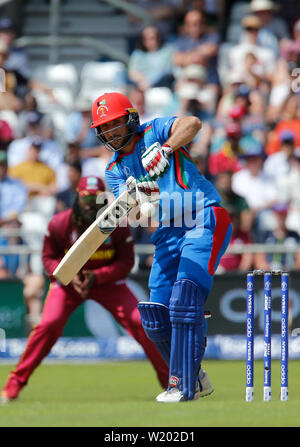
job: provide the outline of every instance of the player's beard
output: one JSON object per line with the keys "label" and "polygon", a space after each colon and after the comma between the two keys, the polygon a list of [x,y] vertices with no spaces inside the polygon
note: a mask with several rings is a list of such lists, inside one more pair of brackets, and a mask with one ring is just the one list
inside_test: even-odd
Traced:
{"label": "player's beard", "polygon": [[90,207],[87,209],[82,209],[79,205],[81,215],[84,223],[88,225],[92,224],[96,218],[97,217],[97,213],[99,209],[99,208],[96,204],[95,208],[94,206]]}
{"label": "player's beard", "polygon": [[97,214],[99,210],[99,205],[95,203],[95,206],[91,207],[88,208],[90,209],[84,209],[80,206],[79,202],[78,197],[77,197],[74,203],[73,208],[73,215],[75,219],[75,223],[77,227],[82,229],[92,224],[95,220],[97,216]]}
{"label": "player's beard", "polygon": [[117,152],[120,148],[122,148],[129,142],[129,138],[127,134],[126,136],[114,137],[113,141],[110,143]]}
{"label": "player's beard", "polygon": [[98,196],[97,200],[93,206],[89,207],[89,209],[84,209],[80,206],[78,196],[77,197],[74,202],[73,209],[73,215],[75,219],[76,226],[80,229],[84,229],[93,223],[98,216],[105,210],[108,205],[108,200],[107,195],[104,193]]}

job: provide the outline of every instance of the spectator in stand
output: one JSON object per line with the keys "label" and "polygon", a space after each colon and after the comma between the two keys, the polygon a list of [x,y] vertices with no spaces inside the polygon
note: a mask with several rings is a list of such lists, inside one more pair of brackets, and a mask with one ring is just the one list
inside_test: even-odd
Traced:
{"label": "spectator in stand", "polygon": [[153,119],[157,116],[155,114],[155,116],[148,111],[146,103],[145,92],[135,87],[133,87],[129,89],[128,97],[131,102],[133,105],[138,111],[141,123],[144,123]]}
{"label": "spectator in stand", "polygon": [[10,168],[24,161],[27,155],[27,152],[33,138],[37,137],[42,140],[42,144],[39,156],[41,161],[48,165],[48,166],[56,172],[63,161],[63,151],[60,143],[52,137],[47,139],[43,138],[44,129],[42,124],[43,114],[37,111],[30,111],[27,116],[27,121],[26,136],[20,139],[15,140],[8,146],[8,163]]}
{"label": "spectator in stand", "polygon": [[91,106],[91,100],[87,95],[80,93],[76,100],[75,109],[68,117],[66,125],[65,134],[67,143],[79,145],[80,149],[80,153],[79,156],[81,160],[82,170],[82,176],[95,175],[104,178],[105,169],[107,162],[106,162],[108,155],[103,146],[99,145],[99,141],[90,126],[91,120],[90,110]]}
{"label": "spectator in stand", "polygon": [[189,146],[190,153],[194,161],[198,166],[199,171],[208,178],[212,181],[210,174],[207,167],[209,154],[210,153],[212,134],[213,130],[211,124],[208,122],[204,122],[201,131],[201,136],[197,137],[193,140]]}
{"label": "spectator in stand", "polygon": [[[287,102],[292,96],[292,100],[296,100],[297,107],[299,112],[300,106],[299,91],[297,95],[291,95],[291,90],[297,93],[299,82],[297,76],[299,79],[299,74],[297,70],[300,65],[300,19],[294,24],[293,31],[293,39],[283,39],[280,43],[280,57],[277,62],[273,77],[267,115],[267,118],[270,123],[275,123],[282,118],[282,112]],[[294,84],[296,88],[292,88]],[[298,118],[300,115],[298,112]]]}
{"label": "spectator in stand", "polygon": [[87,150],[82,148],[80,143],[76,141],[70,141],[67,145],[65,157],[64,161],[59,167],[56,171],[57,188],[57,192],[60,193],[72,187],[68,176],[69,170],[69,165],[80,161],[81,166],[82,176],[96,175],[101,178],[105,178],[105,168],[109,159],[111,155],[109,152],[103,149],[98,157],[85,158],[84,155]]}
{"label": "spectator in stand", "polygon": [[15,179],[8,175],[7,153],[3,150],[0,150],[0,219],[1,225],[8,223],[11,219],[15,220],[18,216],[24,209],[28,198],[27,190],[19,180]]}
{"label": "spectator in stand", "polygon": [[[256,1],[252,1],[250,9],[252,13],[260,19],[261,23],[261,27],[258,34],[258,43],[262,46],[271,50],[277,59],[279,52],[279,40],[273,30],[269,29],[268,25],[275,9],[273,2],[269,1],[261,0]],[[265,10],[261,8],[266,8]]]}
{"label": "spectator in stand", "polygon": [[16,129],[17,133],[16,137],[23,138],[25,137],[28,129],[28,124],[32,119],[33,114],[41,117],[40,122],[42,129],[42,136],[46,139],[52,139],[54,135],[54,125],[53,120],[49,114],[45,113],[41,113],[38,109],[38,104],[35,96],[32,91],[28,91],[24,98],[23,105],[22,109],[18,115],[18,125]]}
{"label": "spectator in stand", "polygon": [[8,152],[7,151],[8,147],[11,142],[12,142],[13,138],[13,133],[11,128],[7,122],[1,119],[0,120],[0,150]]}
{"label": "spectator in stand", "polygon": [[207,26],[210,31],[216,31],[225,20],[224,16],[226,4],[225,0],[212,1],[202,0],[190,0],[186,1],[181,2],[186,5],[184,9],[191,10],[197,10],[204,14],[207,22]]}
{"label": "spectator in stand", "polygon": [[[0,256],[0,279],[7,278],[19,277],[23,277],[24,272],[21,266],[20,255],[16,253],[14,254],[7,253]],[[18,236],[4,235],[0,237],[0,247],[8,247],[11,245],[15,246],[23,244],[22,238]],[[17,219],[10,219],[10,221],[0,226],[4,230],[19,230],[21,226],[21,222]]]}
{"label": "spectator in stand", "polygon": [[26,53],[23,48],[17,48],[14,44],[16,36],[16,26],[10,18],[6,17],[0,17],[0,40],[4,42],[8,46],[9,52],[9,56],[5,62],[4,68],[9,71],[18,72],[24,79],[28,79],[30,76],[30,72],[29,61]]}
{"label": "spectator in stand", "polygon": [[30,71],[27,56],[23,49],[17,48],[14,46],[14,42],[16,35],[15,27],[12,21],[8,18],[1,17],[0,20],[0,68],[5,69],[5,77],[6,89],[5,93],[1,92],[0,99],[1,97],[0,108],[2,110],[12,110],[18,113],[22,108],[22,101],[29,88],[30,89],[36,88],[48,95],[51,101],[56,101],[51,88],[50,88],[41,82],[35,81],[30,79]]}
{"label": "spectator in stand", "polygon": [[252,227],[253,219],[252,213],[245,198],[242,197],[234,192],[232,188],[232,179],[234,172],[232,171],[223,171],[216,176],[215,185],[219,193],[222,198],[222,205],[229,212],[239,217],[239,227],[242,232],[248,233]]}
{"label": "spectator in stand", "polygon": [[266,137],[266,129],[265,118],[263,112],[262,99],[260,95],[257,95],[257,92],[251,91],[248,86],[244,84],[241,84],[236,87],[234,92],[229,92],[227,99],[225,94],[220,101],[216,118],[213,124],[214,128],[213,141],[213,145],[218,145],[218,138],[223,137],[224,130],[227,122],[232,120],[241,124],[243,136],[249,135],[254,137],[264,144]]}
{"label": "spectator in stand", "polygon": [[[0,150],[0,228],[7,229],[13,229],[20,228],[19,216],[23,211],[26,205],[27,197],[27,192],[21,182],[8,176],[7,154],[5,150]],[[4,256],[0,256],[0,278],[8,277],[17,274],[19,265],[19,257],[15,255],[6,255]],[[22,242],[20,238],[2,237],[0,239],[0,245],[18,244]]]}
{"label": "spectator in stand", "polygon": [[59,192],[56,196],[56,213],[72,207],[73,205],[77,194],[76,191],[77,186],[81,177],[82,169],[80,159],[68,162],[68,169],[67,174],[70,186],[66,190]]}
{"label": "spectator in stand", "polygon": [[260,32],[259,39],[263,45],[265,41],[265,47],[270,41],[270,39],[267,40],[267,32],[274,36],[279,41],[284,38],[289,38],[289,32],[288,27],[286,23],[279,15],[275,15],[275,13],[278,9],[278,5],[276,5],[273,1],[269,0],[252,0],[250,6],[252,12],[261,20],[262,26]]}
{"label": "spectator in stand", "polygon": [[[283,246],[287,248],[297,246],[300,242],[300,237],[298,233],[287,229],[286,224],[286,220],[288,211],[288,207],[286,204],[277,203],[273,207],[274,214],[276,218],[276,225],[273,231],[268,232],[264,239],[257,241],[269,245],[267,244]],[[300,270],[300,252],[292,253],[286,253],[259,253],[255,254],[255,268],[262,269],[267,271],[274,270]]]}
{"label": "spectator in stand", "polygon": [[267,155],[274,153],[279,151],[281,146],[281,136],[284,131],[288,131],[293,133],[295,147],[300,147],[300,115],[298,107],[298,99],[296,94],[290,93],[288,98],[283,106],[280,110],[280,115],[278,115],[278,122],[274,124],[273,130],[268,133],[267,143],[265,151]]}
{"label": "spectator in stand", "polygon": [[202,65],[193,64],[184,68],[174,87],[173,101],[164,109],[164,114],[174,114],[182,116],[189,115],[197,116],[202,122],[207,122],[211,121],[214,115],[216,100],[215,90],[206,84],[207,76],[207,71]]}
{"label": "spectator in stand", "polygon": [[130,57],[128,68],[128,73],[129,81],[135,85],[138,88],[143,91],[153,87],[167,87],[172,88],[174,79],[172,72],[173,72],[172,58],[173,50],[171,46],[164,43],[163,37],[156,26],[148,26],[143,29],[136,49],[133,52]]}
{"label": "spectator in stand", "polygon": [[[253,254],[245,252],[240,254],[229,253],[225,253],[221,260],[218,268],[216,273],[234,272],[239,271],[246,272],[250,270],[253,264]],[[240,225],[240,216],[238,212],[226,208],[230,216],[233,228],[232,236],[230,241],[229,246],[230,247],[237,245],[246,245],[251,243],[251,239],[249,233],[241,230]]]}
{"label": "spectator in stand", "polygon": [[220,147],[216,152],[212,152],[209,157],[208,162],[208,168],[211,175],[215,176],[222,172],[227,171],[231,171],[236,172],[242,168],[242,166],[239,161],[239,157],[243,156],[243,150],[240,144],[240,141],[242,137],[242,128],[239,122],[229,122],[226,126],[226,137]]}
{"label": "spectator in stand", "polygon": [[[298,91],[296,89],[295,93],[291,92],[290,92],[289,96],[285,102],[283,107],[281,111],[280,118],[283,121],[288,121],[297,120],[297,123],[299,123],[300,117],[300,103]],[[300,130],[298,126],[297,131],[298,135]]]}
{"label": "spectator in stand", "polygon": [[281,58],[285,60],[289,66],[290,69],[298,67],[300,48],[300,19],[295,22],[293,29],[293,39],[283,38],[280,43],[280,54]]}
{"label": "spectator in stand", "polygon": [[27,151],[27,156],[25,161],[10,168],[8,172],[11,177],[20,180],[29,192],[29,200],[27,204],[27,208],[37,209],[38,210],[50,217],[53,213],[54,195],[56,192],[56,181],[55,172],[48,166],[41,161],[39,157],[43,140],[38,137],[31,139],[31,143]]}
{"label": "spectator in stand", "polygon": [[84,158],[94,157],[98,157],[101,153],[101,148],[99,147],[99,143],[96,137],[94,132],[90,128],[91,117],[90,113],[91,103],[91,99],[82,93],[80,93],[76,100],[75,105],[75,109],[68,117],[66,124],[65,133],[65,137],[67,142],[73,142],[75,141],[79,143],[82,149],[81,157]]}
{"label": "spectator in stand", "polygon": [[286,226],[289,231],[295,231],[300,237],[300,193],[299,195],[300,187],[300,147],[297,147],[293,153],[294,162],[291,170],[287,173],[279,177],[278,184],[278,193],[279,201],[288,205],[288,208],[286,222]]}
{"label": "spectator in stand", "polygon": [[281,175],[284,175],[289,173],[292,167],[293,156],[294,148],[294,134],[289,131],[283,131],[280,137],[281,144],[280,151],[277,152],[268,156],[264,163],[264,171],[268,176],[272,178],[277,182]]}
{"label": "spectator in stand", "polygon": [[190,151],[189,152],[191,157],[193,161],[197,167],[201,175],[204,175],[208,180],[212,181],[211,175],[210,174],[208,170],[207,161],[207,157],[204,152],[203,154],[197,150],[199,148],[195,145],[191,145]]}
{"label": "spectator in stand", "polygon": [[275,182],[266,175],[263,170],[263,166],[265,155],[261,143],[252,137],[247,137],[248,141],[246,146],[244,155],[245,163],[245,167],[233,175],[232,180],[232,188],[235,193],[245,198],[253,214],[254,224],[253,235],[255,241],[258,235],[271,229],[274,222],[273,214],[270,209],[277,200],[278,194]]}
{"label": "spectator in stand", "polygon": [[217,105],[217,113],[216,111],[217,116],[226,116],[234,104],[236,96],[236,93],[241,85],[245,84],[245,78],[244,74],[240,69],[236,70],[229,70],[226,75],[225,79],[223,81],[223,85],[221,95]]}
{"label": "spectator in stand", "polygon": [[245,61],[249,54],[254,55],[251,57],[255,57],[255,69],[259,76],[267,81],[271,82],[275,66],[276,59],[272,50],[264,47],[259,43],[258,38],[259,31],[263,25],[261,21],[256,15],[248,15],[243,18],[241,22],[243,27],[244,33],[243,42],[236,45],[231,48],[228,55],[229,59],[229,70],[239,70],[241,66],[245,66]]}
{"label": "spectator in stand", "polygon": [[263,97],[256,91],[250,88],[245,84],[241,84],[237,89],[234,96],[234,105],[240,106],[243,112],[242,116],[237,116],[237,119],[242,118],[245,129],[245,133],[251,133],[256,130],[259,123],[260,125],[259,129],[261,129],[264,122],[263,114],[265,110],[264,104],[262,104]]}
{"label": "spectator in stand", "polygon": [[69,165],[70,163],[77,162],[78,159],[81,164],[81,170],[82,168],[81,151],[81,147],[78,142],[74,141],[75,142],[70,142],[66,144],[65,156],[63,161],[56,172],[56,177],[57,193],[67,190],[71,185],[68,177]]}
{"label": "spectator in stand", "polygon": [[[156,26],[165,39],[173,39],[175,36],[178,19],[183,13],[184,7],[182,0],[130,0],[131,4],[141,7],[149,14],[150,22]],[[131,36],[129,42],[129,52],[132,52],[141,33],[145,23],[142,19],[137,17],[136,15],[128,14],[128,19],[131,30]]]}
{"label": "spectator in stand", "polygon": [[[178,37],[174,42],[174,49],[173,64],[179,70],[175,70],[175,75],[178,78],[183,68],[193,64],[198,64],[204,66],[207,70],[207,84],[214,88],[217,94],[219,91],[219,78],[217,70],[217,56],[220,39],[217,33],[208,32],[205,20],[204,14],[197,10],[192,10],[187,12],[184,18],[183,34]],[[176,75],[176,71],[180,72]]]}
{"label": "spectator in stand", "polygon": [[257,57],[254,52],[249,51],[245,56],[241,70],[243,74],[245,84],[253,91],[259,93],[266,98],[269,93],[269,83],[264,76],[264,73],[260,65]]}
{"label": "spectator in stand", "polygon": [[12,71],[6,71],[4,67],[7,59],[9,55],[9,49],[4,41],[0,40],[0,61],[1,83],[0,106],[0,110],[9,110],[17,113],[21,110],[22,104],[21,100],[17,95],[18,83],[20,83],[20,77],[17,77],[16,73]]}

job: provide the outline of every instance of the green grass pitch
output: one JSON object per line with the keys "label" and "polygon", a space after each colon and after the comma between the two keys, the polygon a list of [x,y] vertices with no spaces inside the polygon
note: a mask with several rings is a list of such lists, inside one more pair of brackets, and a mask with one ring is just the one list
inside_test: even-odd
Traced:
{"label": "green grass pitch", "polygon": [[[255,361],[255,402],[245,403],[245,362],[233,361],[207,360],[203,366],[207,370],[216,390],[212,395],[194,402],[187,402],[175,404],[157,404],[154,397],[161,391],[152,368],[148,361],[83,364],[55,364],[45,363],[38,368],[31,378],[28,385],[22,392],[18,401],[0,406],[0,427],[24,426],[31,427],[169,427],[268,427],[272,426],[287,427],[295,427],[300,425],[299,411],[300,405],[300,361],[289,361],[289,391],[290,397],[288,402],[280,402],[279,397],[280,390],[279,361],[272,361],[272,401],[268,403],[263,402],[263,361]],[[13,365],[0,365],[0,383],[2,387]]]}

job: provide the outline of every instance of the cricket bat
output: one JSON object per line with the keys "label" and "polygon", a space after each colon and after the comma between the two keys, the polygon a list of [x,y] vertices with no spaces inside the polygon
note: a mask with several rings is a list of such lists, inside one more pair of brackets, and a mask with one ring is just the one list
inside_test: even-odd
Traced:
{"label": "cricket bat", "polygon": [[110,235],[119,225],[121,221],[125,218],[136,204],[134,197],[128,191],[124,191],[119,197],[102,212],[71,247],[65,255],[53,273],[53,275],[62,285],[68,285],[75,276],[94,253],[105,241]]}

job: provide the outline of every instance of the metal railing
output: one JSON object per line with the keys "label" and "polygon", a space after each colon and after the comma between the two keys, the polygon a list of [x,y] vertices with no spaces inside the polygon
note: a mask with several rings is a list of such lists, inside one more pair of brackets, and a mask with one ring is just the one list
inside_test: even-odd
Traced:
{"label": "metal railing", "polygon": [[[237,254],[250,253],[254,254],[258,253],[273,254],[294,254],[300,251],[300,244],[292,246],[287,246],[271,244],[249,244],[245,245],[241,244],[236,244],[228,247],[225,254]],[[135,252],[138,254],[154,254],[154,245],[150,244],[135,244]]]}
{"label": "metal railing", "polygon": [[[0,255],[15,255],[19,256],[18,276],[24,277],[28,273],[30,265],[31,256],[40,257],[40,263],[42,254],[44,233],[37,231],[24,231],[20,229],[0,229],[0,237],[21,237],[24,242],[23,244],[0,245]],[[230,245],[225,253],[230,254],[256,253],[273,254],[277,253],[282,254],[294,254],[300,251],[300,245],[288,246],[269,244],[250,244],[244,245],[242,244]],[[155,248],[153,244],[135,244],[135,255],[136,261],[132,273],[136,273],[138,271],[139,257],[141,255],[153,255]],[[34,240],[34,245],[31,244]]]}
{"label": "metal railing", "polygon": [[[48,46],[52,49],[61,46],[84,46],[97,49],[100,52],[111,59],[117,60],[126,64],[128,64],[129,58],[128,54],[123,52],[104,43],[96,39],[88,37],[67,37],[45,36],[34,37],[32,36],[25,36],[18,38],[15,42],[15,46],[19,48],[37,45],[38,46]],[[56,55],[51,54],[53,55],[49,55],[49,63],[57,64]]]}
{"label": "metal railing", "polygon": [[[40,247],[32,248],[25,244],[19,245],[15,244],[4,246],[0,246],[0,254],[18,254],[22,255],[39,254],[42,250],[42,244],[44,233],[39,231],[24,231],[21,229],[0,229],[0,237],[21,237],[25,242],[28,237],[35,237],[36,239],[41,241]],[[291,245],[263,244],[235,244],[229,246],[226,251],[227,254],[259,253],[272,254],[291,254],[300,253],[300,244]],[[136,254],[154,254],[154,244],[135,244],[135,250]]]}
{"label": "metal railing", "polygon": [[131,4],[122,0],[102,0],[105,2],[121,10],[126,13],[128,13],[138,18],[142,19],[145,25],[148,25],[154,22],[150,14],[143,8],[136,4]]}
{"label": "metal railing", "polygon": [[[60,13],[61,0],[51,0],[49,7],[49,18],[50,32],[49,36],[25,36],[15,39],[15,46],[19,48],[31,46],[49,46],[49,64],[59,64],[59,48],[62,46],[81,46],[95,49],[108,58],[128,64],[129,59],[129,55],[122,51],[116,49],[109,45],[91,37],[64,37],[60,36]],[[133,5],[122,0],[102,0],[105,2],[113,6],[142,20],[143,20],[145,26],[152,23],[152,19],[149,13],[141,7],[137,5]]]}

